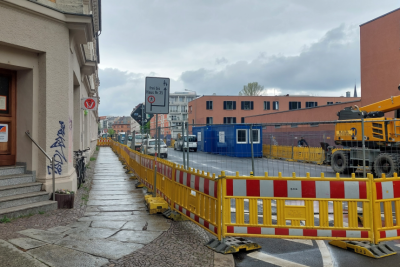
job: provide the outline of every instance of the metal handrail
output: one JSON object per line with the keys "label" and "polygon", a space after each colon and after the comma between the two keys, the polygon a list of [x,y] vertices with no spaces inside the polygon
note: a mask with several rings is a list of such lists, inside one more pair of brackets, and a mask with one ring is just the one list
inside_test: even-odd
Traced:
{"label": "metal handrail", "polygon": [[52,165],[52,181],[53,197],[53,201],[55,201],[55,154],[51,159],[49,156],[35,141],[31,136],[29,130],[25,132],[26,134],[37,147],[50,161],[50,162]]}

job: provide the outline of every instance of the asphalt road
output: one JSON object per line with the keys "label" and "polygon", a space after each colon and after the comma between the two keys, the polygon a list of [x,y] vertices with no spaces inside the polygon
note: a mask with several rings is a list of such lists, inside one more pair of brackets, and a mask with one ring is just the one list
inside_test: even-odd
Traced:
{"label": "asphalt road", "polygon": [[[308,266],[312,267],[345,266],[361,266],[365,267],[374,266],[400,266],[400,241],[394,241],[386,242],[399,254],[379,259],[375,259],[364,256],[329,245],[327,241],[284,239],[250,238],[249,240],[258,243],[262,247],[259,251],[245,252],[241,252],[234,254],[235,262],[237,267],[262,266],[285,266],[301,267]],[[202,152],[190,152],[189,157],[189,166],[193,168],[213,173],[217,175],[223,170],[228,175],[235,175],[236,171],[239,171],[239,175],[248,175],[252,169],[251,159],[247,158],[239,158],[216,155]],[[277,176],[280,171],[283,176],[291,176],[294,171],[298,177],[304,177],[308,171],[312,177],[320,177],[322,171],[325,173],[325,177],[336,177],[330,166],[323,166],[314,164],[291,162],[261,158],[255,158],[254,163],[255,175],[264,175],[265,171],[271,176]],[[183,164],[183,155],[182,151],[174,151],[171,147],[168,152],[168,160],[179,164]],[[232,214],[231,219],[233,223],[236,219],[236,214],[235,203],[231,202],[231,209]],[[318,207],[316,205],[315,210],[315,225],[319,225]],[[245,221],[248,220],[248,202],[245,202]],[[330,226],[333,226],[333,214],[329,214]],[[272,213],[276,217],[276,210],[273,206]],[[331,203],[329,209],[330,213],[334,211]],[[347,209],[346,202],[342,208]],[[362,177],[360,173],[356,176]],[[348,175],[343,175],[343,177],[348,177]],[[262,214],[260,218],[262,221]]]}

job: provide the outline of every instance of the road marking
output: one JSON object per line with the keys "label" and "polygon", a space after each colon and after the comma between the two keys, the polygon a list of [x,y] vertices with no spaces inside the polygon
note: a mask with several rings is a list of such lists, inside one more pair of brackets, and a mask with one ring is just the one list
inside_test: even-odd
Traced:
{"label": "road marking", "polygon": [[316,240],[316,242],[318,246],[321,253],[321,254],[323,261],[323,267],[333,267],[333,263],[331,255],[329,250],[326,246],[325,242],[322,240]]}
{"label": "road marking", "polygon": [[276,266],[289,267],[308,267],[308,266],[300,264],[290,261],[286,260],[267,254],[260,252],[254,252],[247,254],[247,255],[255,259],[276,265]]}
{"label": "road marking", "polygon": [[312,240],[300,239],[282,239],[288,241],[295,242],[307,245],[313,246],[313,244]]}

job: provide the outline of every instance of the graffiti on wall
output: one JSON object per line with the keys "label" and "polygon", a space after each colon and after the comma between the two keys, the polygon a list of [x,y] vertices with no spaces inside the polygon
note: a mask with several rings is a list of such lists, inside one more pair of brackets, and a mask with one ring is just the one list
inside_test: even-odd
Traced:
{"label": "graffiti on wall", "polygon": [[[65,134],[65,125],[63,121],[59,121],[60,127],[60,128],[57,133],[57,137],[55,138],[55,142],[49,147],[52,148],[56,148],[54,156],[55,168],[55,173],[60,175],[62,172],[62,168],[65,162],[67,162],[66,158],[64,154],[65,144],[65,138],[64,140]],[[46,167],[48,168],[48,174],[51,174],[52,166],[50,165]]]}

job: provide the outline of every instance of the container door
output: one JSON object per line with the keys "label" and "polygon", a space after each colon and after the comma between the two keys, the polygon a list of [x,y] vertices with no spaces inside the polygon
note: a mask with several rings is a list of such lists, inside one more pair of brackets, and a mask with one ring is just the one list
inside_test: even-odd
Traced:
{"label": "container door", "polygon": [[16,72],[7,70],[0,69],[0,166],[6,166],[15,165],[16,161]]}

